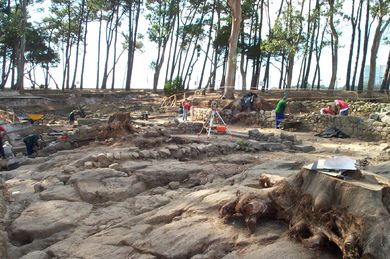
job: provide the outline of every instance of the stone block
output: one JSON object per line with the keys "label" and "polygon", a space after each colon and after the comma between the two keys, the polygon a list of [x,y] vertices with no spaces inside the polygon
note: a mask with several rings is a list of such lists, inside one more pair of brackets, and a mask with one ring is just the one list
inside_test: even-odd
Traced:
{"label": "stone block", "polygon": [[297,151],[308,153],[307,152],[315,151],[315,148],[313,146],[305,144],[300,144],[302,145],[293,145],[292,148],[293,149]]}
{"label": "stone block", "polygon": [[145,158],[150,158],[151,156],[151,154],[149,150],[143,150],[139,152],[140,157]]}
{"label": "stone block", "polygon": [[171,151],[170,153],[169,149],[161,149],[159,150],[160,156],[165,157],[169,157],[171,155]]}
{"label": "stone block", "polygon": [[94,168],[94,163],[90,161],[88,161],[84,163],[84,167],[87,169],[90,169]]}

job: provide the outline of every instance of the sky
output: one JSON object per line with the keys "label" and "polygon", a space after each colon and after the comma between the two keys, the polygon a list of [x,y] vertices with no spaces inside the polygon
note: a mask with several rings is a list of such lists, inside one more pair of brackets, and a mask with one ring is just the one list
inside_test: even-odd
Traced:
{"label": "sky", "polygon": [[[147,40],[146,32],[148,27],[148,22],[141,16],[139,32],[145,35],[145,39],[143,40],[144,48],[140,51],[136,52],[135,57],[132,83],[131,88],[136,89],[148,89],[152,88],[153,82],[153,71],[150,67],[151,62],[155,59],[156,53],[156,45]],[[96,68],[98,53],[98,24],[90,24],[89,29],[88,42],[84,84],[84,88],[96,88]],[[348,60],[351,30],[349,24],[343,23],[337,26],[342,33],[340,38],[340,42],[338,72],[336,86],[340,88],[345,84],[346,69]],[[326,85],[329,83],[331,74],[331,55],[329,47],[324,51],[320,62],[322,78],[322,84]],[[125,52],[117,64],[116,79],[116,89],[124,89],[126,77],[127,56]],[[390,50],[390,45],[381,45],[378,52],[377,65],[386,65],[388,54]],[[204,58],[200,58],[195,68],[190,84],[190,88],[196,88],[199,81],[200,70]],[[277,87],[279,82],[279,72],[273,67],[270,74],[270,87]],[[56,68],[51,69],[53,75],[60,86],[62,81],[62,64]],[[298,77],[300,63],[300,59],[296,57],[296,67],[293,79],[295,85]],[[30,14],[33,20],[38,21],[43,17],[43,13],[37,13],[33,10],[30,10]],[[237,71],[236,89],[240,89],[242,85],[242,79],[238,69]],[[50,1],[46,1],[40,6],[34,8],[43,7],[47,12]],[[37,79],[43,81],[43,73],[37,69]],[[121,53],[122,47],[119,42],[116,52]],[[106,56],[102,50],[100,56],[102,62]],[[346,0],[345,8],[348,8],[348,3],[352,0]],[[389,37],[390,33],[389,27],[385,34]],[[220,81],[220,76],[217,76],[217,86]],[[203,81],[206,81],[208,77],[207,72]],[[26,79],[26,87],[31,83]],[[247,86],[250,82],[249,76],[247,79]],[[111,86],[110,78],[107,86]],[[78,85],[80,80],[78,79],[75,84]],[[369,55],[366,63],[369,64]],[[372,31],[376,25],[374,22]],[[164,70],[160,73],[164,76]],[[53,82],[50,88],[54,88]],[[164,85],[161,81],[159,86]],[[80,56],[81,54],[82,48],[80,48]],[[102,49],[105,47],[103,42]]]}

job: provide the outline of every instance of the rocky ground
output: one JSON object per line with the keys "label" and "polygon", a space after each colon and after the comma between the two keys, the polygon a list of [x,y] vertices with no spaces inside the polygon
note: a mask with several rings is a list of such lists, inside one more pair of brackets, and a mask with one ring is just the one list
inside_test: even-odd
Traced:
{"label": "rocky ground", "polygon": [[[365,228],[358,243],[358,256],[369,258],[385,258],[390,250],[389,224],[381,222],[389,216],[389,163],[381,161],[381,154],[389,151],[389,144],[359,141],[354,139],[322,139],[309,132],[282,132],[278,130],[245,128],[237,126],[230,127],[233,136],[228,135],[196,136],[201,125],[194,123],[183,123],[162,118],[138,123],[132,122],[132,128],[124,131],[112,126],[104,131],[114,134],[111,138],[96,138],[102,131],[102,127],[81,126],[75,130],[69,141],[61,143],[61,147],[48,147],[37,158],[24,158],[19,167],[12,170],[0,172],[3,194],[1,200],[0,213],[3,217],[3,225],[0,237],[0,258],[22,258],[27,259],[62,258],[82,259],[111,258],[291,258],[342,258],[348,252],[338,247],[337,241],[321,243],[314,247],[304,242],[308,237],[295,238],[291,235],[292,221],[283,217],[258,217],[253,233],[249,231],[245,222],[239,219],[227,221],[221,217],[220,208],[243,194],[254,193],[260,198],[267,190],[259,184],[259,177],[266,175],[276,181],[292,179],[301,175],[301,167],[316,160],[344,155],[363,162],[363,167],[377,173],[373,178],[369,170],[363,171],[370,183],[344,181],[325,175],[316,188],[299,187],[301,191],[313,192],[333,181],[346,188],[333,188],[345,196],[351,195],[364,200],[361,209],[350,208],[344,199],[333,197],[331,206],[338,206],[365,222]],[[237,212],[238,218],[245,216],[246,211]],[[373,225],[376,221],[381,224],[376,231]],[[357,195],[369,193],[369,198]],[[345,234],[338,233],[340,239]]]}

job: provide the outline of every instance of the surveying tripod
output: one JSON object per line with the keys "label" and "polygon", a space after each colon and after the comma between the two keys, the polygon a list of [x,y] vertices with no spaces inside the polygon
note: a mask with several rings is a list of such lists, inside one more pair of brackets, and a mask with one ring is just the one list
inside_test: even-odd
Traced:
{"label": "surveying tripod", "polygon": [[[210,138],[211,132],[211,130],[215,127],[217,127],[217,132],[227,132],[227,126],[223,119],[217,110],[217,103],[214,99],[211,104],[211,111],[210,115],[208,124],[207,121],[204,124],[201,130],[198,135],[199,135],[204,131],[202,130],[206,130],[207,134],[207,137]],[[216,116],[218,116],[218,117],[224,126],[225,127],[220,127],[222,128],[221,131],[218,130],[218,126],[216,126],[214,125],[214,121]]]}

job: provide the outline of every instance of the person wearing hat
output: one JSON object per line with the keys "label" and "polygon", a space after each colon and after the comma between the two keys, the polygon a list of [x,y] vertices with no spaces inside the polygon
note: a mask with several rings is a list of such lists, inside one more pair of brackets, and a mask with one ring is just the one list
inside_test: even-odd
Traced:
{"label": "person wearing hat", "polygon": [[285,113],[290,114],[290,111],[286,101],[287,100],[287,96],[284,96],[277,104],[275,110],[275,126],[278,130],[280,122],[284,119],[284,117]]}

